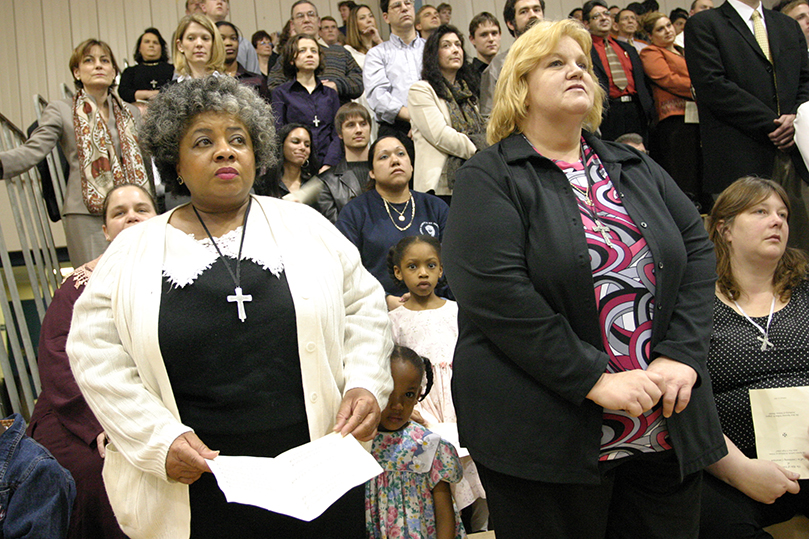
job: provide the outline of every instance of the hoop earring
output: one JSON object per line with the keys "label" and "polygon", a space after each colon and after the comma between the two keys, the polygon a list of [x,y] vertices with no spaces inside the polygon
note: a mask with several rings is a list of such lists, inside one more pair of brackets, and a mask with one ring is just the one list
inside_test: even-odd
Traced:
{"label": "hoop earring", "polygon": [[177,180],[180,186],[184,184],[184,181],[182,177],[180,176],[178,176]]}
{"label": "hoop earring", "polygon": [[309,167],[310,161],[309,163],[309,159],[308,159],[303,163],[302,168],[304,168],[305,169]]}

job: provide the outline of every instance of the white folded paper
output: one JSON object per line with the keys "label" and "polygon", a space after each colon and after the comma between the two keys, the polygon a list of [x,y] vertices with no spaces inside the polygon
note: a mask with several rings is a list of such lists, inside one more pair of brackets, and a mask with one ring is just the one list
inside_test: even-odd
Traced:
{"label": "white folded paper", "polygon": [[800,474],[801,479],[809,478],[809,462],[803,455],[809,451],[809,387],[793,387],[749,390],[752,416],[755,434],[757,454],[758,458],[772,461],[789,470]]}
{"label": "white folded paper", "polygon": [[343,438],[339,433],[332,433],[310,443],[291,449],[274,458],[219,456],[207,462],[228,502],[240,503],[259,507],[306,521],[310,521],[319,516],[330,506],[350,489],[367,481],[383,471],[374,458],[350,435]]}

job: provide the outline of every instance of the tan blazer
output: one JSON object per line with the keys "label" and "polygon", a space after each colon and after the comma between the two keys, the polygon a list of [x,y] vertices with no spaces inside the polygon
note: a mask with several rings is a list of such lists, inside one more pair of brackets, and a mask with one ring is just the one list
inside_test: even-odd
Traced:
{"label": "tan blazer", "polygon": [[[77,153],[77,147],[73,121],[73,102],[69,99],[51,102],[44,110],[38,126],[23,146],[4,152],[0,152],[0,160],[3,166],[3,178],[11,178],[28,170],[44,159],[57,143],[60,145],[68,161],[70,170],[66,183],[65,203],[63,209],[63,215],[76,214],[90,214],[84,203],[81,186],[81,173]],[[120,143],[114,119],[111,114],[107,125],[110,131],[113,144],[120,158]],[[135,119],[136,125],[140,125],[141,116],[138,108],[115,97],[129,109]],[[112,93],[108,99],[113,99]]]}
{"label": "tan blazer", "polygon": [[477,148],[468,136],[455,130],[451,126],[449,109],[445,100],[438,97],[431,85],[426,81],[418,81],[411,86],[408,96],[408,109],[410,113],[416,156],[414,175],[414,190],[424,192],[434,191],[435,195],[452,195],[447,185],[445,167],[448,154],[467,160],[476,153]]}

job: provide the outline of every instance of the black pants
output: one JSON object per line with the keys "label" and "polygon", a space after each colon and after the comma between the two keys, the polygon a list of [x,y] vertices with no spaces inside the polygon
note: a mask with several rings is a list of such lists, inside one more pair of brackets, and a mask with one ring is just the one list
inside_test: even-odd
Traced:
{"label": "black pants", "polygon": [[700,539],[772,539],[771,535],[762,528],[789,520],[798,514],[809,515],[809,480],[799,480],[801,491],[797,494],[785,493],[772,504],[763,504],[750,498],[737,489],[706,473],[703,485],[700,530]]}
{"label": "black pants", "polygon": [[700,499],[701,472],[689,475],[681,483],[678,464],[673,451],[632,458],[602,473],[602,481],[600,485],[558,484],[526,480],[495,472],[476,462],[487,496],[492,524],[498,539],[537,537],[552,539],[640,539],[696,539],[698,535]]}
{"label": "black pants", "polygon": [[660,121],[650,134],[650,156],[668,172],[683,192],[687,194],[692,201],[697,202],[703,207],[702,213],[706,213],[711,201],[703,195],[702,182],[702,159],[698,124],[685,123],[683,115],[674,115]]}
{"label": "black pants", "polygon": [[633,96],[633,101],[623,102],[619,99],[609,99],[600,128],[602,140],[613,141],[621,135],[629,133],[636,133],[642,136],[646,144],[648,144],[648,121],[643,111],[637,96]]}

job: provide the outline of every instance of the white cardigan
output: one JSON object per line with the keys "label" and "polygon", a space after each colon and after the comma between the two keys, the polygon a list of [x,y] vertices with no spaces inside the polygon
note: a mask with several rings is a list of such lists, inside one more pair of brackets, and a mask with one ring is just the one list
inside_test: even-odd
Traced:
{"label": "white cardigan", "polygon": [[477,148],[468,136],[453,129],[451,125],[449,108],[445,100],[438,97],[431,85],[426,81],[418,81],[411,86],[408,95],[408,110],[411,116],[411,124],[416,156],[414,174],[414,190],[424,192],[434,191],[436,195],[451,195],[452,193],[447,184],[445,165],[448,154],[464,159],[469,159],[476,153]]}
{"label": "white cardigan", "polygon": [[[73,372],[87,402],[111,439],[104,465],[104,479],[110,501],[123,531],[131,538],[184,538],[190,535],[190,512],[187,486],[167,478],[165,464],[169,446],[180,434],[192,430],[181,422],[159,346],[158,325],[165,240],[170,212],[123,232],[108,248],[75,306],[67,347]],[[358,251],[331,223],[307,206],[264,197],[255,197],[244,245],[278,244],[295,308],[302,378],[308,424],[312,440],[331,432],[344,393],[359,386],[372,392],[383,409],[393,385],[388,365],[392,342],[383,291],[378,282],[363,268]],[[189,323],[205,313],[189,313]],[[270,238],[257,232],[269,229]]]}

